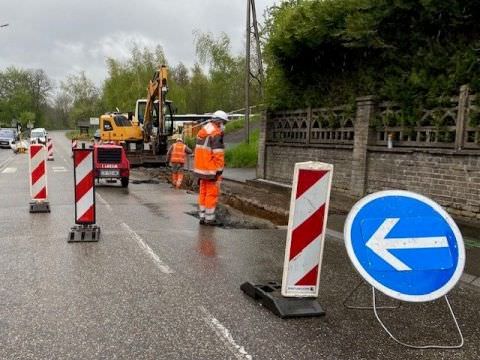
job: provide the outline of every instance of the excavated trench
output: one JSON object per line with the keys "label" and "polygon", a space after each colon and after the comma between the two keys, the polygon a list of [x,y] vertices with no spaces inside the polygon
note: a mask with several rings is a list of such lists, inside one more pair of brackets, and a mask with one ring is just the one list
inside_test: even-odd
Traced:
{"label": "excavated trench", "polygon": [[[224,228],[239,229],[274,229],[278,225],[285,225],[288,219],[284,216],[280,217],[276,214],[260,208],[241,198],[227,191],[222,195],[220,204],[218,205],[216,213],[217,219],[222,223]],[[169,169],[161,168],[136,168],[132,171],[131,182],[132,185],[145,184],[149,184],[153,185],[161,183],[169,183],[170,175]],[[182,189],[190,193],[194,193],[198,192],[198,186],[195,178],[189,173],[185,173]],[[186,213],[198,219],[198,213],[195,209]],[[192,208],[196,208],[196,204],[192,204]]]}

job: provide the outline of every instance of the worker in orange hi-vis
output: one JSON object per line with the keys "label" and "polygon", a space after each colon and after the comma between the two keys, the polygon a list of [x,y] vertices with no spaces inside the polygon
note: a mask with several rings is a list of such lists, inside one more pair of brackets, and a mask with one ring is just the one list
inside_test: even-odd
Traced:
{"label": "worker in orange hi-vis", "polygon": [[172,144],[167,153],[167,162],[168,160],[172,169],[172,184],[176,189],[180,189],[184,177],[183,170],[186,161],[186,157],[188,154],[192,154],[192,150],[183,142],[181,135],[176,135],[176,143]]}
{"label": "worker in orange hi-vis", "polygon": [[219,110],[214,113],[211,120],[205,125],[202,128],[197,135],[195,151],[194,172],[199,179],[199,210],[200,224],[215,226],[219,226],[223,225],[215,218],[215,212],[220,192],[220,187],[224,165],[224,126],[228,119],[228,115],[223,111]]}

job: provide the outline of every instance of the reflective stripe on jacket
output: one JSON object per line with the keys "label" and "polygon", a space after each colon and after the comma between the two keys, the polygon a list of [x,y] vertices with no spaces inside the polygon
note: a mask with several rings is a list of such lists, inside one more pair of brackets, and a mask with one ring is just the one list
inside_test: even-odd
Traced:
{"label": "reflective stripe on jacket", "polygon": [[219,127],[210,121],[199,132],[196,139],[194,170],[195,175],[200,178],[207,179],[215,179],[218,173],[223,171],[224,165],[224,152],[223,133]]}
{"label": "reflective stripe on jacket", "polygon": [[172,163],[183,164],[185,163],[186,153],[185,148],[186,150],[186,145],[182,143],[178,142],[172,145],[172,151],[170,159],[171,164]]}

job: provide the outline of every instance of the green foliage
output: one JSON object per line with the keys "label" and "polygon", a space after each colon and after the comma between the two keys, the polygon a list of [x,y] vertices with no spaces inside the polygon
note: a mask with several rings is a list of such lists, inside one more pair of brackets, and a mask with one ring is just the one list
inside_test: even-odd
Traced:
{"label": "green foliage", "polygon": [[225,126],[225,128],[224,133],[227,134],[237,131],[244,128],[244,119],[239,119],[237,120],[229,121]]}
{"label": "green foliage", "polygon": [[[226,124],[224,132],[226,134],[232,133],[244,128],[244,119],[243,118],[230,121]],[[251,115],[250,118],[250,124],[260,121],[260,116],[256,115]]]}
{"label": "green foliage", "polygon": [[195,147],[196,142],[196,138],[194,137],[184,137],[184,142],[189,148],[193,150]]}
{"label": "green foliage", "polygon": [[47,120],[45,114],[48,105],[47,101],[51,90],[51,81],[43,70],[27,70],[11,67],[0,72],[0,123],[2,123],[10,125],[13,119],[19,120],[24,125],[30,121],[35,121],[35,126],[43,126],[47,125]]}
{"label": "green foliage", "polygon": [[257,130],[250,135],[250,139],[249,143],[242,143],[235,146],[231,148],[226,150],[225,155],[225,161],[227,167],[234,168],[255,167],[257,163],[258,153],[259,131]]}
{"label": "green foliage", "polygon": [[[77,140],[80,136],[80,130],[69,130],[71,131],[67,131],[65,134],[66,137],[71,140],[75,138],[77,138]],[[95,132],[93,129],[89,129],[89,137],[93,138]]]}
{"label": "green foliage", "polygon": [[399,101],[406,112],[403,122],[410,122],[420,106],[434,107],[445,103],[453,94],[457,94],[461,84],[469,83],[475,92],[480,91],[480,7],[477,0],[325,0],[321,1],[288,1],[271,10],[267,30],[269,38],[265,48],[267,67],[266,95],[268,105],[272,108],[295,108],[309,106],[325,106],[351,102],[358,96],[373,94],[380,98]]}
{"label": "green foliage", "polygon": [[77,74],[69,75],[66,80],[61,83],[61,88],[62,92],[60,96],[64,96],[65,106],[66,106],[68,119],[67,123],[69,128],[75,128],[77,123],[80,121],[88,121],[90,117],[98,117],[102,110],[102,106],[100,97],[99,90],[91,80],[87,78],[85,72],[80,72]]}

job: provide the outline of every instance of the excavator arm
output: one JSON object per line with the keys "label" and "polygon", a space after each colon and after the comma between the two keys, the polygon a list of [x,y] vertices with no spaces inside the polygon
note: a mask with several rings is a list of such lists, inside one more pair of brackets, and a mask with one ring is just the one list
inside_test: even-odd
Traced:
{"label": "excavator arm", "polygon": [[[148,85],[147,92],[147,99],[144,117],[144,141],[148,143],[154,135],[156,138],[164,133],[165,114],[164,111],[165,98],[168,91],[167,79],[168,73],[167,67],[163,64],[154,74]],[[153,134],[153,127],[159,128],[157,134]],[[156,114],[156,120],[153,115],[155,110]],[[156,106],[156,100],[158,100],[158,109]]]}

